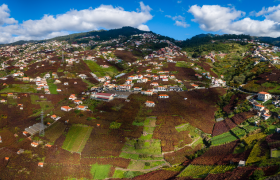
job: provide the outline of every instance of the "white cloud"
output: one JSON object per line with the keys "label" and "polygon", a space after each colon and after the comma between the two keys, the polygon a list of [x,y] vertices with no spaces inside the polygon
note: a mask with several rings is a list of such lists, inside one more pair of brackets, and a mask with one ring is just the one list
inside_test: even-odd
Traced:
{"label": "white cloud", "polygon": [[182,0],[178,0],[177,2],[178,4],[182,3]]}
{"label": "white cloud", "polygon": [[265,19],[261,21],[262,20],[254,20],[248,17],[240,19],[245,13],[241,11],[238,11],[233,8],[226,7],[222,7],[217,5],[209,6],[210,5],[205,5],[201,7],[194,5],[188,11],[194,15],[194,19],[191,21],[197,22],[202,30],[209,31],[221,31],[225,33],[238,34],[249,34],[253,36],[261,36],[280,37],[280,9],[278,10],[274,7],[268,8],[264,8],[259,12],[255,14],[256,16],[265,15]]}
{"label": "white cloud", "polygon": [[13,18],[9,18],[10,14],[10,10],[9,10],[7,5],[5,4],[4,4],[0,6],[0,25],[9,24],[13,24],[18,22]]}
{"label": "white cloud", "polygon": [[270,13],[275,12],[275,11],[280,9],[280,4],[277,6],[269,7],[267,8],[263,7],[261,11],[258,12],[254,15],[259,16],[264,15]]}
{"label": "white cloud", "polygon": [[175,21],[175,25],[178,26],[184,27],[185,28],[191,26],[185,22],[181,21]]}
{"label": "white cloud", "polygon": [[190,26],[191,25],[187,24],[184,17],[180,15],[179,16],[175,16],[173,17],[169,15],[165,15],[165,17],[171,18],[174,22],[175,20],[175,24],[173,25],[184,27],[185,28]]}
{"label": "white cloud", "polygon": [[55,15],[45,15],[39,20],[31,20],[23,21],[20,25],[13,18],[9,18],[10,14],[7,5],[3,4],[0,8],[0,25],[6,24],[10,24],[12,25],[0,26],[0,43],[4,43],[13,42],[19,40],[44,39],[55,37],[61,35],[67,35],[68,31],[77,32],[95,30],[102,28],[110,29],[115,28],[119,28],[125,26],[130,26],[138,28],[142,30],[149,30],[148,26],[144,24],[154,17],[150,14],[151,9],[148,5],[144,5],[144,3],[140,1],[140,8],[141,8],[138,12],[132,11],[133,12],[126,11],[120,7],[114,7],[110,5],[102,5],[97,8],[93,9],[91,8],[78,11],[76,10],[70,10],[64,14],[53,16]]}
{"label": "white cloud", "polygon": [[217,31],[221,29],[223,29],[229,26],[232,21],[240,17],[245,14],[245,13],[241,11],[237,11],[233,8],[222,7],[218,5],[203,5],[202,7],[195,5],[194,5],[187,11],[194,15],[194,19],[191,20],[200,24],[200,28],[206,31]]}

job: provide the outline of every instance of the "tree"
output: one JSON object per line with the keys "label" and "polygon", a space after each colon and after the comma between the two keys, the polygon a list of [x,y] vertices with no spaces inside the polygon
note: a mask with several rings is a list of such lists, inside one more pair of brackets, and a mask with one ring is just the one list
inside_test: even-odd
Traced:
{"label": "tree", "polygon": [[253,174],[251,175],[249,179],[252,180],[258,180],[262,177],[264,176],[264,172],[261,170],[255,170]]}

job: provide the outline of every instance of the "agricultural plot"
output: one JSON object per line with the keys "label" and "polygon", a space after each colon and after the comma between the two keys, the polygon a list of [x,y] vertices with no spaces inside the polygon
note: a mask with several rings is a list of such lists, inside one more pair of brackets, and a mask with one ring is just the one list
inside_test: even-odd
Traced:
{"label": "agricultural plot", "polygon": [[134,180],[147,180],[164,179],[171,179],[175,178],[178,173],[177,171],[167,170],[155,170],[157,171],[153,171],[142,175],[140,175],[134,178]]}
{"label": "agricultural plot", "polygon": [[147,162],[143,161],[132,160],[127,168],[128,169],[134,171],[146,169],[148,169],[158,166],[165,164],[165,162],[163,161],[150,161],[152,162],[146,161]]}
{"label": "agricultural plot", "polygon": [[55,123],[51,126],[45,130],[45,137],[51,142],[53,142],[57,139],[63,134],[66,127],[66,125],[60,122],[57,122]]}
{"label": "agricultural plot", "polygon": [[164,154],[164,159],[170,163],[170,164],[175,165],[180,164],[188,160],[188,158],[186,157],[193,155],[194,153],[202,148],[201,144],[198,145],[194,147],[191,147],[187,146],[177,151],[170,153]]}
{"label": "agricultural plot", "polygon": [[237,141],[234,142],[231,142],[231,143],[219,146],[213,146],[208,149],[204,154],[199,157],[194,159],[191,164],[194,165],[222,165],[230,163],[223,160],[229,155],[233,153],[233,151],[237,144]]}
{"label": "agricultural plot", "polygon": [[47,99],[40,99],[38,95],[31,94],[30,96],[31,100],[31,103],[35,105],[40,105],[40,109],[33,110],[35,111],[32,113],[35,113],[31,116],[35,117],[40,115],[42,109],[43,110],[44,110],[45,113],[50,111],[50,110],[54,108],[53,103],[50,101],[45,100]]}
{"label": "agricultural plot", "polygon": [[[225,90],[222,88],[213,88],[206,90],[197,90],[185,92],[169,92],[169,96],[173,98],[165,99],[164,101],[160,101],[157,96],[147,97],[143,97],[144,101],[146,99],[152,101],[154,101],[156,105],[150,115],[158,116],[163,115],[168,116],[177,115],[183,117],[183,121],[175,125],[175,126],[186,123],[190,123],[193,126],[202,130],[203,132],[211,134],[213,129],[215,122],[214,114],[217,109],[216,103],[219,99],[219,96],[225,93]],[[137,99],[138,95],[130,95],[131,100]],[[184,100],[185,97],[188,100]],[[176,132],[175,128],[174,129]]]}
{"label": "agricultural plot", "polygon": [[201,166],[193,165],[189,165],[188,167],[181,172],[178,176],[179,177],[188,177],[199,178],[203,178],[207,176],[210,172],[212,170],[216,167],[214,166]]}
{"label": "agricultural plot", "polygon": [[185,177],[202,178],[208,176],[210,174],[219,174],[234,170],[236,167],[235,165],[231,165],[213,166],[206,166],[194,165],[190,165],[183,171],[182,171],[178,177]]}
{"label": "agricultural plot", "polygon": [[0,135],[2,139],[2,143],[0,143],[0,148],[4,147],[8,147],[16,141],[16,139],[13,134],[12,132],[7,129],[0,129]]}
{"label": "agricultural plot", "polygon": [[94,164],[91,166],[91,170],[90,170],[93,177],[93,179],[104,179],[108,177],[110,171],[111,165],[104,165]]}
{"label": "agricultural plot", "polygon": [[58,94],[57,89],[57,85],[52,83],[48,82],[49,90],[51,94]]}
{"label": "agricultural plot", "polygon": [[161,141],[162,150],[163,152],[167,152],[175,150],[175,146],[178,147],[183,147],[183,146],[192,142],[192,140],[189,136],[189,131],[182,131],[178,132],[175,128],[176,125],[185,122],[184,119],[178,116],[158,116],[156,124],[157,124],[156,128],[154,132],[153,137],[155,139],[160,139]]}
{"label": "agricultural plot", "polygon": [[129,171],[115,170],[114,175],[113,173],[113,178],[132,178],[136,177],[137,178],[139,176],[144,174],[143,172],[137,171]]}
{"label": "agricultural plot", "polygon": [[17,92],[18,93],[35,93],[37,92],[37,88],[36,90],[37,86],[34,84],[10,84],[12,85],[8,85],[10,86],[1,90],[0,89],[0,93],[10,92],[13,93]]}
{"label": "agricultural plot", "polygon": [[144,122],[143,135],[137,140],[128,140],[122,149],[122,154],[121,152],[120,157],[137,160],[140,159],[159,159],[159,160],[163,158],[161,154],[161,144],[160,140],[154,139],[152,138],[153,134],[156,124],[156,117],[147,117]]}
{"label": "agricultural plot", "polygon": [[254,116],[255,114],[255,112],[242,112],[242,113],[234,115],[231,119],[228,118],[222,121],[216,123],[213,129],[212,135],[215,136],[222,134],[229,131],[238,125],[250,118]]}
{"label": "agricultural plot", "polygon": [[85,62],[93,73],[94,73],[99,77],[107,75],[111,76],[118,73],[118,70],[113,66],[108,67],[110,68],[103,68],[96,63],[96,62],[88,60],[83,61]]}
{"label": "agricultural plot", "polygon": [[71,152],[78,152],[78,153],[82,152],[83,149],[91,133],[92,129],[93,128],[83,125],[73,125],[68,132],[65,140],[63,143],[63,144],[62,148]]}

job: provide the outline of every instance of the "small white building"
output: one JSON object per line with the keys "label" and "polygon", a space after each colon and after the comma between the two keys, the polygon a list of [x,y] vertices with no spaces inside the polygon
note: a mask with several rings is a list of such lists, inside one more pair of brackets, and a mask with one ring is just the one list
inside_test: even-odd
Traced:
{"label": "small white building", "polygon": [[160,94],[158,98],[163,99],[169,98],[170,97],[166,94]]}
{"label": "small white building", "polygon": [[152,101],[146,101],[145,103],[147,107],[154,107],[155,105],[156,104]]}
{"label": "small white building", "polygon": [[72,108],[68,106],[63,106],[62,105],[61,110],[68,112],[72,110]]}
{"label": "small white building", "polygon": [[238,166],[241,167],[245,166],[246,165],[246,161],[244,161],[240,160]]}
{"label": "small white building", "polygon": [[258,95],[258,100],[265,101],[266,101],[272,98],[271,94],[270,94],[266,92],[259,92]]}
{"label": "small white building", "polygon": [[260,105],[258,104],[259,105],[254,105],[254,109],[261,111],[264,110],[265,106]]}
{"label": "small white building", "polygon": [[36,147],[40,144],[37,144],[39,143],[33,142],[32,141],[31,146]]}

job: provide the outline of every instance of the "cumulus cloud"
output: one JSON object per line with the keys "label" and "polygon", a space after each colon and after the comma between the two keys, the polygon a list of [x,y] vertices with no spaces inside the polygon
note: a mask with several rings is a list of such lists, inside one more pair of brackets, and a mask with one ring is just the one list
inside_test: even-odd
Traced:
{"label": "cumulus cloud", "polygon": [[267,8],[263,7],[261,11],[258,12],[254,15],[259,16],[263,15],[274,12],[278,10],[280,10],[280,4],[277,6],[269,7]]}
{"label": "cumulus cloud", "polygon": [[195,5],[190,7],[189,11],[195,18],[191,21],[197,22],[202,30],[209,31],[221,31],[225,33],[242,34],[249,34],[255,36],[261,36],[280,37],[280,9],[277,10],[278,7],[263,8],[260,12],[256,13],[255,16],[265,15],[265,20],[256,20],[246,17],[242,18],[245,14],[244,12],[236,10],[230,7],[222,7],[218,5],[205,5],[201,7]]}
{"label": "cumulus cloud", "polygon": [[102,5],[97,8],[93,9],[91,8],[78,11],[79,10],[70,10],[64,14],[56,15],[45,15],[39,20],[30,20],[24,21],[20,24],[14,19],[10,17],[8,6],[4,4],[0,7],[0,25],[9,24],[11,25],[0,26],[0,43],[4,43],[13,42],[19,40],[43,39],[50,38],[62,35],[67,35],[69,31],[73,32],[77,32],[93,30],[97,30],[100,28],[112,29],[113,28],[119,28],[125,26],[130,26],[138,28],[142,30],[149,31],[149,27],[145,23],[154,17],[149,13],[152,9],[147,5],[140,1],[140,10],[136,11],[126,11],[120,7],[114,7],[110,5]]}
{"label": "cumulus cloud", "polygon": [[175,24],[173,25],[184,27],[185,28],[190,26],[191,25],[187,24],[184,17],[180,15],[179,16],[175,16],[173,17],[169,15],[165,15],[165,17],[171,18],[174,22],[175,20]]}
{"label": "cumulus cloud", "polygon": [[4,4],[0,6],[0,25],[9,24],[13,24],[18,22],[13,18],[9,18],[10,14],[10,10],[9,10],[7,5],[5,4]]}
{"label": "cumulus cloud", "polygon": [[196,5],[192,5],[188,11],[189,12],[194,16],[194,20],[193,18],[192,21],[199,23],[201,29],[205,30],[206,31],[217,31],[224,28],[228,27],[231,22],[245,14],[244,12],[235,10],[235,8],[232,8],[222,7],[218,5],[204,5],[201,7]]}

